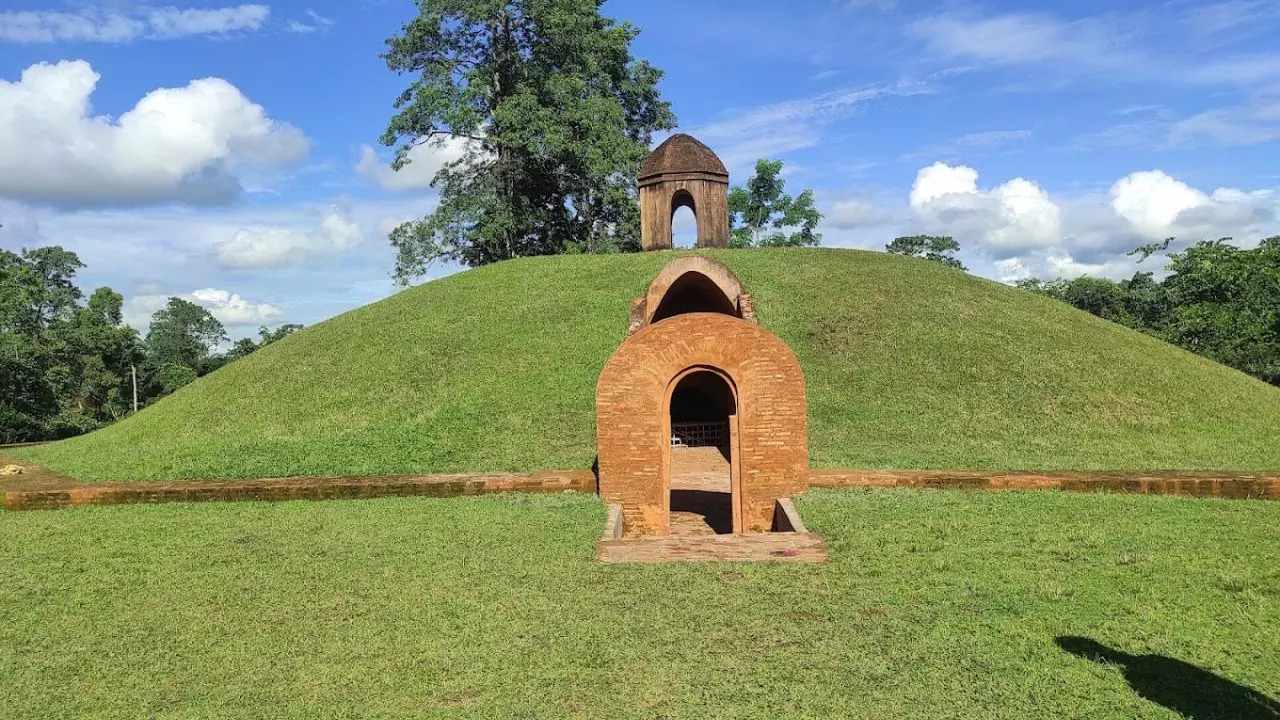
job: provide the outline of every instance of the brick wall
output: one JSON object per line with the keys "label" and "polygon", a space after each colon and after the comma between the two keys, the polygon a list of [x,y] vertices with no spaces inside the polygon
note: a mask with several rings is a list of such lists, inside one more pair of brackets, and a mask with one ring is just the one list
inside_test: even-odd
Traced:
{"label": "brick wall", "polygon": [[733,384],[738,399],[737,436],[734,459],[741,489],[742,531],[767,533],[772,523],[775,500],[806,490],[808,467],[804,380],[800,367],[788,345],[762,327],[735,317],[711,313],[689,313],[646,326],[629,337],[606,363],[596,388],[600,494],[605,501],[622,505],[626,535],[663,535],[669,531],[669,397],[674,381],[688,369],[702,367],[717,370]]}

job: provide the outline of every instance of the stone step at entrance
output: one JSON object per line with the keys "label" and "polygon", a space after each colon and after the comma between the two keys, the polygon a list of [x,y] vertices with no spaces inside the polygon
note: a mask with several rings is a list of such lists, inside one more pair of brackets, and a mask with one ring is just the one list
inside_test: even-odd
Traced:
{"label": "stone step at entrance", "polygon": [[768,533],[747,535],[717,535],[679,536],[602,540],[597,544],[596,559],[604,563],[652,563],[686,561],[771,561],[817,563],[827,560],[826,544],[821,536],[810,533]]}
{"label": "stone step at entrance", "polygon": [[825,561],[828,557],[825,541],[821,535],[807,532],[790,498],[781,498],[775,509],[773,532],[746,534],[715,534],[701,516],[694,515],[687,523],[675,524],[680,513],[673,513],[672,535],[624,538],[622,507],[617,504],[610,504],[608,518],[596,551],[596,560],[605,563],[649,563],[691,561],[724,561],[729,562],[770,561],[815,563]]}

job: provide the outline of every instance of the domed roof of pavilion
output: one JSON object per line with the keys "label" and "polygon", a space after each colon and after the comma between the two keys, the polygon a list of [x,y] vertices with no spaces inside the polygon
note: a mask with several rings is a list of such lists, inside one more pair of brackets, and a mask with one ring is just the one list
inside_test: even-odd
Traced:
{"label": "domed roof of pavilion", "polygon": [[638,176],[639,180],[662,174],[699,172],[727,176],[728,172],[723,163],[709,147],[690,135],[681,133],[671,136],[661,144],[643,161]]}

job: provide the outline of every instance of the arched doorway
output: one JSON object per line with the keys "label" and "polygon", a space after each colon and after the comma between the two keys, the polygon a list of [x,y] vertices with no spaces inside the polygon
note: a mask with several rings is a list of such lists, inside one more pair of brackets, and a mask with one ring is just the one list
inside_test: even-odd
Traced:
{"label": "arched doorway", "polygon": [[699,222],[696,204],[692,194],[683,188],[673,193],[670,205],[670,221],[671,235],[669,247],[674,248],[691,248],[697,246],[699,235]]}
{"label": "arched doorway", "polygon": [[697,312],[711,312],[734,316],[739,316],[734,303],[713,280],[698,271],[690,271],[683,274],[668,287],[650,321],[655,322],[681,314]]}
{"label": "arched doorway", "polygon": [[726,534],[734,532],[740,525],[736,510],[735,466],[738,416],[736,391],[728,377],[712,368],[692,368],[679,375],[673,382],[666,405],[670,444],[667,456],[669,485],[668,503],[671,532],[675,534]]}

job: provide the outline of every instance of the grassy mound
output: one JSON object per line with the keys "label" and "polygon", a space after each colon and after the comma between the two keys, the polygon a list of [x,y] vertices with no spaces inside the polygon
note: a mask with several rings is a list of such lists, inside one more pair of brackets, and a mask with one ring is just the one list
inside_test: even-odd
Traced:
{"label": "grassy mound", "polygon": [[[1280,468],[1280,391],[1233,370],[1051,300],[929,263],[879,253],[839,250],[751,250],[706,253],[731,266],[755,298],[762,323],[792,345],[807,375],[812,460],[816,466],[926,467],[990,469]],[[589,466],[594,456],[594,386],[602,364],[624,337],[629,307],[673,252],[617,256],[561,256],[500,263],[438,280],[326,321],[218,371],[125,421],[87,436],[24,451],[25,456],[83,480],[109,480],[507,470]]]}
{"label": "grassy mound", "polygon": [[[216,503],[90,508],[0,515],[0,715],[7,718],[706,718],[1088,718],[1092,719],[1273,718],[1262,698],[1280,689],[1280,547],[1274,542],[1280,503],[1054,493],[894,491],[808,493],[800,501],[805,520],[828,538],[832,561],[821,565],[695,563],[607,567],[590,559],[605,513],[597,500],[584,495],[382,500],[340,503]],[[1073,636],[1097,642],[1109,653],[1096,659],[1067,652],[1058,639]]]}

